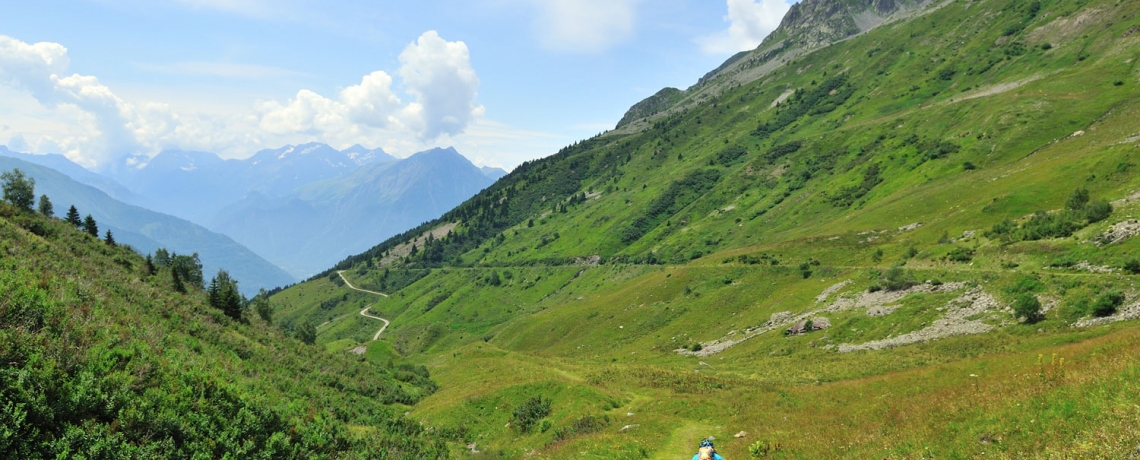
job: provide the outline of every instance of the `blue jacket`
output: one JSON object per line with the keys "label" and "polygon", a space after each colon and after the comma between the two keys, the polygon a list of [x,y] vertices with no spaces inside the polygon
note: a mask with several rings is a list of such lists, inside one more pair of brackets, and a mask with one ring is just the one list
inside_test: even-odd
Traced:
{"label": "blue jacket", "polygon": [[[714,460],[725,460],[724,458],[717,453],[714,453],[713,456]],[[695,454],[692,460],[699,460],[699,454]]]}

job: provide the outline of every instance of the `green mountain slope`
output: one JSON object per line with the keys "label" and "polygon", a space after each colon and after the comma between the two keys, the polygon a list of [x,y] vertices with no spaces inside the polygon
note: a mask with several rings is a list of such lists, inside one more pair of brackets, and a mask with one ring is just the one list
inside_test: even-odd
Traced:
{"label": "green mountain slope", "polygon": [[[662,107],[638,111],[619,128],[520,167],[446,215],[335,265],[360,286],[392,294],[372,308],[392,321],[386,342],[408,359],[427,364],[442,386],[411,414],[433,426],[469,426],[469,439],[493,454],[629,458],[690,456],[698,440],[711,435],[731,458],[1124,457],[1140,442],[1131,425],[1138,412],[1129,403],[1139,368],[1128,356],[1140,337],[1135,276],[1140,273],[1136,159],[1140,105],[1140,3],[1090,0],[944,2],[935,3],[806,1],[760,49],[738,57]],[[325,321],[317,341],[347,347],[367,332],[350,316],[358,308],[329,271],[276,295],[284,317]],[[552,400],[544,429],[523,432],[511,412],[533,396]],[[869,20],[868,9],[897,6]]]}
{"label": "green mountain slope", "polygon": [[402,417],[402,412],[436,388],[421,367],[371,364],[353,355],[328,353],[288,337],[250,312],[243,321],[234,321],[208,305],[205,292],[175,293],[168,268],[149,275],[144,260],[123,246],[111,247],[57,220],[17,212],[6,204],[0,204],[0,427],[0,450],[9,458],[431,458],[445,455],[438,432],[429,439],[423,427]]}

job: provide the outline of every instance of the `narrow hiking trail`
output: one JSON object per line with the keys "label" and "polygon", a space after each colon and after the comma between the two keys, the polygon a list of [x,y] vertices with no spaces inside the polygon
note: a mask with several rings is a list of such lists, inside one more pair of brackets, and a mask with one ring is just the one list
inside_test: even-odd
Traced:
{"label": "narrow hiking trail", "polygon": [[[389,320],[374,315],[368,314],[370,306],[361,310],[360,313],[363,316],[381,321],[385,324],[377,331],[372,340],[374,341],[378,339],[381,333],[383,333],[390,324]],[[350,289],[377,295],[384,297],[388,297],[388,295],[383,293],[362,289],[351,284],[343,274],[343,270],[341,270],[336,272]]]}

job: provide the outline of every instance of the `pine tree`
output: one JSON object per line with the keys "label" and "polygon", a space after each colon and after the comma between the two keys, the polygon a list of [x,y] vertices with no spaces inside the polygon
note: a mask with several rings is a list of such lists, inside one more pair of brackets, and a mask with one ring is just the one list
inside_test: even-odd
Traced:
{"label": "pine tree", "polygon": [[155,252],[155,263],[159,266],[171,266],[171,260],[169,252],[164,248],[158,248]]}
{"label": "pine tree", "polygon": [[34,189],[35,179],[28,177],[19,169],[15,169],[0,174],[0,182],[2,182],[3,199],[14,206],[23,210],[31,211],[35,202]]}
{"label": "pine tree", "polygon": [[145,264],[147,271],[147,275],[150,276],[155,274],[156,270],[153,260],[152,255],[148,254],[145,259]]}
{"label": "pine tree", "polygon": [[109,246],[114,247],[116,246],[116,243],[113,237],[112,233],[110,229],[107,229],[105,233],[105,237],[104,239],[105,243]]}
{"label": "pine tree", "polygon": [[233,279],[225,270],[219,270],[217,274],[211,281],[207,292],[210,305],[221,310],[228,316],[235,319],[241,319],[242,313],[242,306],[243,300],[237,288],[237,281]]}
{"label": "pine tree", "polygon": [[94,218],[89,214],[85,218],[82,225],[84,231],[93,237],[98,238],[99,234],[97,224]]}
{"label": "pine tree", "polygon": [[40,196],[39,202],[38,211],[43,215],[47,217],[54,217],[54,209],[53,205],[46,194]]}
{"label": "pine tree", "polygon": [[175,291],[181,293],[186,293],[185,287],[176,269],[171,270],[172,275],[172,279],[173,285]]}
{"label": "pine tree", "polygon": [[69,209],[66,215],[66,222],[67,222],[77,228],[81,227],[83,223],[79,216],[77,209],[73,204]]}

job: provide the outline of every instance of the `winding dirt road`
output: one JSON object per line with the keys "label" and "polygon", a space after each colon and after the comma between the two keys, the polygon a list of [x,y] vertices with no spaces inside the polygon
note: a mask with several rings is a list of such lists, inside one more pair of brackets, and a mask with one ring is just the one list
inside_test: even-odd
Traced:
{"label": "winding dirt road", "polygon": [[[377,331],[372,340],[374,341],[378,339],[381,333],[383,333],[390,324],[389,320],[374,315],[368,314],[369,306],[359,312],[363,316],[381,321],[385,324]],[[352,285],[343,274],[343,270],[337,271],[337,273],[349,288],[357,291],[364,292],[385,297],[389,296],[383,293],[362,289]]]}

